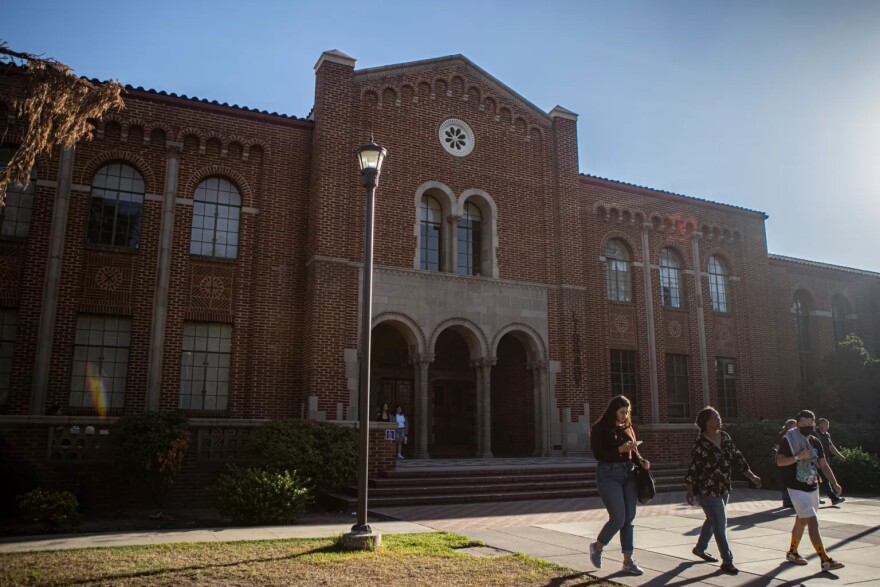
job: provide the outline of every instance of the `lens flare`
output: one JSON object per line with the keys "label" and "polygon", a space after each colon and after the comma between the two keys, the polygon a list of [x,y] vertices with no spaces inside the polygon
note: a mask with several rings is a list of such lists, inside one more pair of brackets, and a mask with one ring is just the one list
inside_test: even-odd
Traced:
{"label": "lens flare", "polygon": [[87,384],[93,405],[99,417],[105,417],[107,409],[107,400],[103,376],[101,373],[100,365],[90,362],[87,364]]}

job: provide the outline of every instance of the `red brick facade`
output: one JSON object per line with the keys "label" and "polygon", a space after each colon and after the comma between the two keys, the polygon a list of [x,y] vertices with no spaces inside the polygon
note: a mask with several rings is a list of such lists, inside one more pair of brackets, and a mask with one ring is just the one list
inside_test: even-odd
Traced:
{"label": "red brick facade", "polygon": [[[768,256],[763,213],[579,174],[575,115],[559,108],[545,114],[462,56],[358,71],[347,57],[325,53],[316,70],[314,113],[306,120],[129,88],[125,110],[101,120],[95,140],[76,145],[53,336],[48,374],[44,405],[32,409],[35,363],[59,176],[60,153],[39,162],[30,233],[26,240],[0,240],[0,306],[18,313],[8,399],[0,408],[0,418],[26,415],[95,416],[95,410],[68,407],[77,316],[123,315],[132,321],[124,406],[106,416],[146,410],[165,193],[176,189],[170,273],[158,405],[161,410],[179,409],[183,324],[190,322],[232,324],[233,333],[227,409],[188,412],[189,417],[250,420],[301,417],[347,420],[353,410],[350,355],[357,345],[358,288],[363,234],[363,199],[353,150],[371,135],[389,151],[377,195],[375,266],[418,277],[417,192],[428,181],[444,185],[456,198],[475,190],[488,195],[498,215],[495,228],[484,225],[498,278],[449,275],[450,282],[483,288],[526,287],[541,291],[546,306],[519,311],[544,325],[536,329],[509,320],[505,324],[527,342],[501,342],[499,356],[526,358],[527,365],[507,365],[489,347],[494,335],[486,329],[483,357],[472,349],[470,359],[497,361],[491,374],[492,438],[500,452],[539,452],[541,428],[547,426],[547,453],[566,449],[557,428],[566,409],[575,423],[588,406],[594,419],[611,396],[611,350],[636,351],[637,419],[650,457],[675,460],[686,454],[692,433],[687,421],[708,401],[718,402],[716,358],[735,360],[736,409],[743,418],[783,416],[797,408],[798,351],[791,316],[792,297],[799,289],[810,293],[814,352],[818,357],[834,348],[830,301],[837,294],[847,299],[851,326],[875,351],[880,343],[880,275]],[[142,174],[146,188],[137,248],[87,245],[91,184],[101,165],[122,161]],[[190,255],[194,191],[208,177],[227,178],[242,194],[238,257],[230,260]],[[623,242],[631,257],[631,302],[607,301],[605,245],[613,237]],[[666,355],[687,356],[689,415],[676,419],[668,411]],[[681,308],[663,307],[659,255],[668,246],[681,258]],[[445,152],[437,130],[449,118],[464,120],[473,131],[474,151],[463,158]],[[418,359],[434,362],[429,324],[408,333],[411,353],[400,361],[418,389]],[[728,270],[728,311],[713,312],[707,269],[710,255],[722,260]],[[42,433],[4,432],[2,451],[12,457],[19,438],[36,444]],[[541,401],[533,390],[548,389],[545,423],[522,420]],[[180,153],[176,184],[168,185],[170,153]],[[21,124],[12,122],[5,139],[11,146],[20,138]],[[473,302],[463,292],[458,302],[463,309]]]}

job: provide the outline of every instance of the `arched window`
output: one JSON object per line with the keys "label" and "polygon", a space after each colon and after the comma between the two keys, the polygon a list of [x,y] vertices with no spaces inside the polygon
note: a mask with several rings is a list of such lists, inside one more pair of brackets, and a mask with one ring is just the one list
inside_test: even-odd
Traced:
{"label": "arched window", "polygon": [[842,295],[835,295],[832,300],[832,312],[833,330],[835,345],[840,344],[847,336],[851,331],[848,321],[848,317],[851,313],[851,309],[847,300]]}
{"label": "arched window", "polygon": [[606,262],[607,296],[609,301],[632,302],[632,289],[629,252],[624,244],[619,239],[612,239],[607,242],[605,253]]}
{"label": "arched window", "polygon": [[440,272],[441,268],[441,244],[442,222],[442,209],[438,201],[431,196],[425,195],[422,199],[420,214],[421,247],[420,256],[420,267],[424,270]]}
{"label": "arched window", "polygon": [[239,230],[241,207],[241,198],[238,189],[229,181],[221,177],[210,177],[201,182],[195,191],[194,198],[190,253],[196,255],[233,259],[237,258],[239,239]]}
{"label": "arched window", "polygon": [[715,256],[710,256],[708,261],[709,289],[711,308],[714,312],[725,313],[729,311],[728,276],[728,271],[723,261],[719,258]]}
{"label": "arched window", "polygon": [[139,243],[145,186],[143,178],[140,173],[131,166],[121,163],[112,163],[103,167],[96,173],[92,183],[87,240],[92,244],[137,248]]}
{"label": "arched window", "polygon": [[812,306],[808,297],[803,291],[797,291],[794,297],[791,311],[794,317],[798,349],[801,380],[803,382],[812,382],[812,377],[811,363],[812,359],[812,348],[810,332],[810,312]]}
{"label": "arched window", "polygon": [[[30,181],[26,187],[11,183],[8,187],[4,206],[0,208],[0,236],[19,238],[28,238],[31,218],[37,173],[35,168],[31,169]],[[13,154],[13,149],[4,146],[0,151],[0,171],[5,170]]]}
{"label": "arched window", "polygon": [[466,202],[464,210],[464,214],[458,224],[457,243],[457,267],[458,273],[466,275],[481,275],[481,237],[482,233],[481,226],[481,213],[479,207],[472,202]]}
{"label": "arched window", "polygon": [[667,307],[680,308],[682,304],[680,272],[681,268],[681,262],[677,253],[673,250],[669,248],[664,248],[660,254],[660,277],[662,304]]}

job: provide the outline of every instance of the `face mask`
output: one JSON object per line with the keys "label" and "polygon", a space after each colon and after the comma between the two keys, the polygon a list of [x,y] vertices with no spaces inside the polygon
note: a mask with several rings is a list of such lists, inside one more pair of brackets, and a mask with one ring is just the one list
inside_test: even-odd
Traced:
{"label": "face mask", "polygon": [[815,431],[815,427],[813,426],[800,426],[799,429],[802,435],[807,436],[812,435]]}

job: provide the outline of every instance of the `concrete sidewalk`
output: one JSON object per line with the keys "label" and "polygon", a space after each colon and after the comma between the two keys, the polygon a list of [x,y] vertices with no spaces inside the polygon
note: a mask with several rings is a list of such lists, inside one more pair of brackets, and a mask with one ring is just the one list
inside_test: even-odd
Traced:
{"label": "concrete sidewalk", "polygon": [[[808,585],[880,585],[880,499],[850,498],[839,507],[823,506],[820,512],[820,525],[825,547],[832,557],[846,564],[844,569],[831,573],[821,572],[818,559],[806,534],[799,550],[810,562],[809,566],[799,567],[784,561],[795,513],[780,508],[778,491],[735,490],[728,511],[728,535],[740,575],[732,576],[721,573],[718,566],[701,561],[691,553],[704,518],[702,511],[685,503],[683,493],[659,495],[649,506],[640,506],[635,525],[636,559],[645,571],[643,576],[635,577],[621,573],[622,556],[617,536],[606,549],[603,569],[595,570],[585,553],[608,517],[599,498],[384,509],[380,513],[441,530],[457,532],[480,540],[501,551],[521,552],[599,577],[630,585],[670,586],[701,585],[733,586]],[[708,550],[718,555],[713,539]]]}
{"label": "concrete sidewalk", "polygon": [[[460,533],[482,541],[500,553],[521,552],[550,561],[589,575],[631,585],[667,586],[704,585],[726,586],[851,585],[880,585],[880,498],[850,498],[839,507],[823,506],[819,514],[825,548],[847,567],[834,573],[821,573],[817,558],[806,535],[799,551],[811,562],[807,567],[797,567],[784,561],[794,517],[793,511],[779,508],[778,491],[736,490],[728,509],[728,535],[740,575],[733,577],[720,573],[718,566],[699,561],[690,553],[704,518],[700,509],[684,504],[683,494],[660,494],[649,506],[641,506],[636,521],[636,559],[646,572],[641,578],[622,574],[618,538],[606,550],[603,569],[594,569],[585,553],[608,516],[598,498],[509,502],[379,509],[376,513],[397,519],[370,522],[384,534],[415,533],[439,530]],[[330,537],[350,530],[350,521],[283,526],[152,531],[0,538],[0,552],[14,552],[186,542],[210,542]],[[718,554],[713,541],[708,551]]]}

